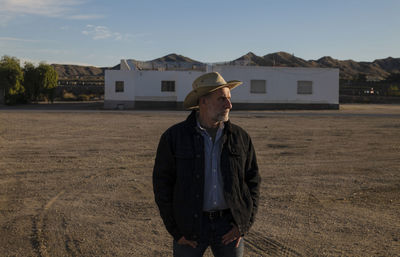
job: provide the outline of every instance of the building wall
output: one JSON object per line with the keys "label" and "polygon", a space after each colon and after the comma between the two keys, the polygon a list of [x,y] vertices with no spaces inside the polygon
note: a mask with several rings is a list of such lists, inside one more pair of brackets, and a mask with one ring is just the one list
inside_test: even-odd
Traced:
{"label": "building wall", "polygon": [[[232,90],[232,99],[235,109],[294,109],[298,108],[311,109],[339,109],[339,69],[305,68],[266,67],[250,66],[210,66],[207,71],[217,71],[227,80],[241,80],[244,84]],[[199,76],[205,73],[200,71],[185,71],[129,70],[107,70],[105,76],[105,108],[139,108],[154,109],[161,108],[182,109],[182,104],[186,96],[192,89],[192,82]],[[297,84],[299,80],[312,81],[313,94],[297,94]],[[266,93],[250,93],[251,80],[266,80]],[[161,84],[162,80],[175,81],[175,92],[161,92]],[[115,81],[124,81],[124,92],[115,92]]]}
{"label": "building wall", "polygon": [[[239,103],[293,103],[308,104],[312,103],[325,104],[338,104],[339,94],[339,69],[305,68],[268,67],[250,66],[214,66],[213,71],[219,72],[227,81],[236,79],[242,81],[242,85],[232,90],[231,94],[234,102]],[[250,93],[250,88],[251,80],[266,80],[266,94]],[[297,94],[297,81],[312,81],[313,85],[313,94]]]}
{"label": "building wall", "polygon": [[[104,101],[104,109],[131,109],[135,108],[134,102],[133,100],[135,96],[134,76],[134,72],[127,70],[105,70],[105,78]],[[117,81],[124,81],[124,92],[116,92],[115,85]]]}
{"label": "building wall", "polygon": [[[192,84],[195,79],[201,75],[205,72],[193,71],[165,71],[148,70],[144,71],[135,71],[135,83],[136,87],[135,96],[135,101],[172,101],[183,102],[186,96],[192,89]],[[175,92],[161,92],[161,81],[175,81]]]}
{"label": "building wall", "polygon": [[[186,96],[191,90],[193,80],[205,72],[195,71],[168,71],[146,70],[141,71],[135,70],[106,70],[105,77],[105,108],[109,109],[120,108],[149,108],[153,109],[167,107],[174,109],[178,108],[179,109]],[[175,92],[161,92],[161,81],[175,81]],[[124,92],[115,92],[115,85],[116,81],[124,81]]]}

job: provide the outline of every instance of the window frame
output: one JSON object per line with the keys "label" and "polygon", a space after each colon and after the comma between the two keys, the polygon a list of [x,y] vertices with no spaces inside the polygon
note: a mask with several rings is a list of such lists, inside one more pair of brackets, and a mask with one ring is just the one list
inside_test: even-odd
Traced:
{"label": "window frame", "polygon": [[309,80],[298,80],[297,83],[297,94],[300,95],[312,95],[314,94],[313,81]]}
{"label": "window frame", "polygon": [[[267,94],[267,80],[263,79],[251,79],[250,82],[250,93],[253,94]],[[264,85],[263,91],[261,91],[253,90],[253,85],[255,86],[258,85],[256,86],[260,85],[254,84],[253,83],[254,80],[254,83],[262,81],[264,82],[264,83],[263,87]]]}
{"label": "window frame", "polygon": [[162,80],[161,83],[161,92],[176,92],[176,81],[174,80]]}
{"label": "window frame", "polygon": [[124,81],[115,81],[115,93],[123,93],[124,91]]}

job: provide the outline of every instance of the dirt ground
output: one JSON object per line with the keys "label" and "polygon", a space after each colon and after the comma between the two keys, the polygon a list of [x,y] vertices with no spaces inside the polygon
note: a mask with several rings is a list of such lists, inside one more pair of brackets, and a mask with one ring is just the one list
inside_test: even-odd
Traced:
{"label": "dirt ground", "polygon": [[[46,110],[0,109],[0,256],[172,256],[171,239],[164,227],[153,199],[151,176],[154,157],[160,134],[171,125],[186,118],[188,112]],[[231,121],[243,127],[252,135],[257,155],[262,179],[260,207],[256,222],[251,231],[245,238],[245,256],[400,256],[400,105],[342,105],[339,111],[260,111],[256,112],[232,111]]]}

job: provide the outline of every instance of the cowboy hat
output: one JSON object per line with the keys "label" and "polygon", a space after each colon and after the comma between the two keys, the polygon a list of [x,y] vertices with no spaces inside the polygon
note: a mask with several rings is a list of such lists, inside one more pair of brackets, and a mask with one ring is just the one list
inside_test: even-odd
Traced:
{"label": "cowboy hat", "polygon": [[217,72],[205,73],[207,74],[202,75],[195,80],[192,85],[193,90],[187,95],[183,103],[184,108],[189,109],[193,109],[198,108],[198,101],[200,97],[217,90],[224,87],[228,87],[230,90],[242,84],[242,82],[237,80],[230,81],[226,82],[222,76]]}

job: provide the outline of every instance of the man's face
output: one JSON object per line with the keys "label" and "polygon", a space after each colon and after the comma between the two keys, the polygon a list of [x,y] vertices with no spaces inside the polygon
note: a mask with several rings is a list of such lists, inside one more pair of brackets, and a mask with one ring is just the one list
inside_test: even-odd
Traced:
{"label": "man's face", "polygon": [[228,121],[229,117],[229,112],[232,107],[231,100],[231,95],[230,90],[228,87],[224,87],[217,90],[211,93],[210,95],[205,98],[206,110],[206,114],[208,118],[215,122],[223,122]]}

